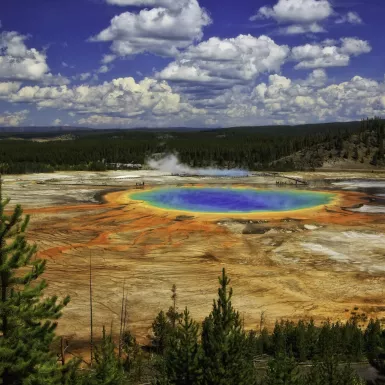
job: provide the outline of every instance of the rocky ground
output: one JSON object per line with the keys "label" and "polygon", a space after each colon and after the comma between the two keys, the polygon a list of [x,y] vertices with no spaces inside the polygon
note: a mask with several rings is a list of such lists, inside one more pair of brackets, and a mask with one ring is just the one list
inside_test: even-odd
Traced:
{"label": "rocky ground", "polygon": [[64,173],[11,176],[4,177],[5,195],[11,196],[13,202],[22,204],[31,217],[29,239],[37,243],[40,257],[48,259],[45,277],[49,283],[49,294],[68,295],[72,297],[59,326],[58,333],[71,339],[73,347],[81,349],[86,346],[89,334],[89,262],[92,261],[94,316],[95,334],[100,335],[102,325],[111,326],[118,333],[123,283],[127,290],[130,327],[142,343],[146,341],[154,318],[159,311],[170,307],[170,287],[175,283],[178,289],[178,304],[180,308],[188,305],[194,317],[201,320],[209,311],[217,290],[217,278],[223,266],[228,270],[234,289],[234,304],[243,316],[247,327],[257,327],[261,311],[265,312],[268,325],[272,326],[277,318],[291,318],[314,317],[318,323],[327,318],[346,320],[354,309],[374,317],[385,317],[385,223],[384,210],[385,178],[384,174],[336,172],[294,173],[311,183],[307,188],[337,190],[341,198],[338,205],[282,215],[230,217],[179,213],[150,209],[128,200],[126,190],[134,189],[136,183],[145,181],[146,186],[163,184],[174,185],[191,183],[218,184],[236,183],[275,188],[277,180],[271,177],[253,177],[238,179],[180,178],[150,171],[122,172],[101,173]]}

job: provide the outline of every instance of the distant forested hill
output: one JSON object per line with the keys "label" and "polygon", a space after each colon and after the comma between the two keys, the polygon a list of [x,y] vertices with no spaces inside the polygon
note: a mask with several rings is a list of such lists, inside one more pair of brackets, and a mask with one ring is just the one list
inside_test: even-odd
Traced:
{"label": "distant forested hill", "polygon": [[337,135],[332,138],[328,138],[317,143],[311,146],[307,146],[287,156],[272,162],[270,167],[280,169],[290,167],[297,170],[302,170],[312,168],[363,169],[381,167],[385,167],[384,148],[384,121],[377,119],[370,119],[362,122],[358,130],[355,130],[348,135]]}
{"label": "distant forested hill", "polygon": [[163,130],[140,129],[132,130],[77,130],[73,131],[25,132],[0,133],[0,173],[17,173],[48,172],[56,170],[105,170],[112,163],[128,163],[145,164],[146,160],[154,154],[177,154],[182,162],[194,167],[202,167],[215,166],[223,168],[239,167],[254,170],[268,169],[287,170],[310,169],[345,162],[361,167],[378,167],[384,165],[384,121],[376,118],[357,122],[349,122],[287,126],[238,127],[210,130],[177,129]]}

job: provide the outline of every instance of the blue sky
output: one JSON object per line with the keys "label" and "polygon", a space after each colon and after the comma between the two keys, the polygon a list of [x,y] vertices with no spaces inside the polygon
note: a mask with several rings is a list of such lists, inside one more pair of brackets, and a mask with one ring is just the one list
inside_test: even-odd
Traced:
{"label": "blue sky", "polygon": [[296,124],[308,122],[341,121],[385,114],[385,52],[383,16],[385,7],[382,0],[240,0],[236,1],[224,0],[2,0],[0,7],[0,126],[43,125],[104,127],[231,126],[235,125]]}

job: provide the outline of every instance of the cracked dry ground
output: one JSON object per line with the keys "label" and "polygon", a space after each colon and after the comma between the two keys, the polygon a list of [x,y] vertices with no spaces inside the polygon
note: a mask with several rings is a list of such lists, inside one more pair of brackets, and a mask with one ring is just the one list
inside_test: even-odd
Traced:
{"label": "cracked dry ground", "polygon": [[[179,309],[188,305],[195,319],[202,319],[209,312],[217,290],[217,278],[223,266],[228,270],[234,289],[234,303],[244,318],[246,327],[256,327],[261,311],[265,311],[269,327],[279,318],[314,317],[318,322],[327,318],[346,319],[355,305],[369,315],[382,317],[384,313],[385,247],[381,237],[385,231],[383,217],[339,212],[317,217],[318,229],[311,231],[304,228],[304,223],[315,223],[315,218],[291,220],[276,219],[255,226],[262,228],[261,234],[244,234],[245,222],[235,220],[210,220],[203,218],[176,217],[173,213],[147,210],[130,205],[109,203],[25,210],[32,215],[28,238],[39,246],[39,256],[48,260],[45,276],[49,284],[48,294],[71,295],[71,301],[59,323],[58,334],[67,336],[85,348],[89,335],[89,260],[92,259],[94,315],[95,334],[100,335],[102,325],[111,326],[118,334],[123,281],[128,289],[128,305],[129,325],[140,342],[145,342],[156,314],[171,305],[170,290],[173,284],[177,284]],[[334,256],[339,256],[347,247],[349,262],[331,258],[324,252],[310,249],[315,243],[321,247],[339,247]],[[366,252],[363,265],[358,254]],[[333,238],[339,234],[347,234],[345,239]],[[364,234],[370,235],[368,242]],[[380,267],[372,270],[371,265]],[[327,221],[334,215],[334,221]]]}

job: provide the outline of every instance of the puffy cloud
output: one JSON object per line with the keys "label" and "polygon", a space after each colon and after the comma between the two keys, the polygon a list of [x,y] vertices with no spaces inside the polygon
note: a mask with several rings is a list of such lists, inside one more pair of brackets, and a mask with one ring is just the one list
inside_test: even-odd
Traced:
{"label": "puffy cloud", "polygon": [[52,123],[53,126],[60,126],[62,123],[61,119],[57,119],[59,118],[55,119]]}
{"label": "puffy cloud", "polygon": [[[174,56],[178,54],[179,50],[188,47],[192,42],[201,40],[203,33],[203,28],[211,23],[211,19],[206,11],[200,7],[197,0],[184,0],[180,2],[173,2],[179,6],[173,6],[169,8],[163,7],[142,10],[138,13],[126,12],[114,17],[111,21],[110,26],[91,39],[91,41],[112,41],[111,49],[115,55],[122,56],[128,56],[146,52],[152,53],[163,56]],[[135,1],[136,5],[153,3],[148,1]],[[171,1],[167,2],[163,1],[162,3],[171,4]]]}
{"label": "puffy cloud", "polygon": [[167,83],[147,78],[137,83],[133,78],[119,78],[96,86],[81,85],[72,87],[63,86],[51,87],[25,86],[7,95],[4,99],[16,103],[21,102],[35,104],[38,109],[47,108],[62,109],[84,114],[105,115],[127,118],[142,115],[163,116],[187,112],[197,114],[198,110],[182,100],[180,95],[174,92]]}
{"label": "puffy cloud", "polygon": [[255,37],[250,35],[240,35],[236,38],[222,39],[214,37],[195,46],[189,48],[179,56],[177,61],[172,62],[165,68],[156,75],[161,79],[174,82],[182,83],[191,87],[198,85],[210,84],[219,88],[227,88],[232,87],[238,84],[246,84],[253,80],[261,73],[266,72],[279,71],[281,66],[285,61],[290,51],[288,47],[284,45],[278,45],[270,38],[266,36]]}
{"label": "puffy cloud", "polygon": [[369,53],[372,49],[368,41],[364,41],[356,38],[342,38],[341,41],[342,41],[341,52],[345,54],[350,55],[356,56],[365,53]]}
{"label": "puffy cloud", "polygon": [[348,13],[335,20],[335,23],[338,24],[347,23],[354,24],[359,25],[357,24],[362,24],[363,22],[360,16],[355,12],[348,12]]}
{"label": "puffy cloud", "polygon": [[0,82],[0,96],[5,96],[9,94],[17,92],[20,88],[21,87],[21,83],[19,82]]}
{"label": "puffy cloud", "polygon": [[315,44],[307,44],[303,46],[294,47],[292,51],[292,55],[293,59],[300,62],[295,66],[296,69],[329,67],[346,66],[349,64],[350,57],[346,55],[340,53],[337,47],[333,46],[329,46],[323,47],[319,45]]}
{"label": "puffy cloud", "polygon": [[328,19],[338,17],[333,21],[337,24],[348,23],[357,25],[362,24],[362,20],[357,12],[350,11],[344,15],[339,16],[333,9],[331,0],[279,0],[274,6],[262,6],[255,15],[250,18],[251,21],[262,19],[274,19],[277,23],[288,25],[278,29],[278,33],[286,35],[292,35],[310,33],[322,33],[327,31],[320,24]]}
{"label": "puffy cloud", "polygon": [[29,113],[29,111],[27,110],[23,110],[21,111],[15,112],[13,113],[6,111],[2,114],[0,114],[0,126],[6,126],[4,127],[11,126],[18,126],[26,120]]}
{"label": "puffy cloud", "polygon": [[46,74],[41,78],[39,82],[45,85],[66,85],[70,84],[70,80],[64,76],[60,75],[62,74],[54,75],[50,73]]}
{"label": "puffy cloud", "polygon": [[33,48],[29,49],[25,44],[27,37],[16,32],[2,32],[0,35],[0,80],[5,80],[9,79],[14,80],[21,80],[40,81],[46,84],[68,84],[69,80],[61,75],[55,75],[48,73],[49,69],[46,59],[45,53],[40,52]]}
{"label": "puffy cloud", "polygon": [[[35,105],[38,109],[51,108],[67,110],[77,123],[85,126],[130,127],[147,126],[156,127],[188,125],[222,125],[273,124],[277,122],[292,124],[306,122],[348,120],[359,119],[366,116],[385,115],[385,83],[357,76],[345,82],[333,83],[328,79],[324,69],[314,69],[305,79],[292,79],[275,73],[268,76],[268,81],[259,83],[254,87],[239,85],[223,90],[216,94],[205,94],[188,102],[184,96],[176,92],[166,82],[147,78],[138,83],[133,78],[120,78],[94,86],[83,85],[70,87],[66,86],[47,87],[31,86],[21,87],[16,83],[0,83],[0,99],[7,100],[16,103],[27,103]],[[11,115],[7,114],[7,122],[11,121]],[[23,116],[18,116],[18,122],[22,121]],[[14,116],[12,121],[16,123]]]}
{"label": "puffy cloud", "polygon": [[228,90],[210,99],[203,100],[199,102],[206,107],[207,114],[203,124],[209,119],[219,125],[277,124],[300,124],[308,122],[348,120],[359,119],[366,116],[381,115],[385,114],[385,82],[379,82],[357,76],[348,81],[334,84],[328,80],[325,70],[317,69],[310,73],[307,78],[294,80],[284,76],[275,74],[269,75],[267,82],[263,82],[254,87],[251,93],[246,87],[238,87]]}
{"label": "puffy cloud", "polygon": [[298,115],[306,121],[336,120],[341,117],[343,120],[358,119],[365,116],[380,115],[385,112],[385,105],[381,103],[385,90],[385,83],[379,83],[373,80],[355,76],[349,81],[325,86],[326,76],[325,72],[321,70],[314,70],[305,81],[293,81],[281,76],[270,75],[268,83],[262,83],[256,86],[251,97],[259,111],[264,111],[264,117],[269,116],[272,120],[280,117],[287,122],[295,122]]}
{"label": "puffy cloud", "polygon": [[328,42],[324,42],[319,44],[308,44],[301,46],[294,47],[292,50],[292,59],[299,62],[295,67],[296,69],[319,68],[346,66],[349,64],[351,56],[357,56],[371,51],[371,47],[368,42],[355,38],[342,38],[340,40],[341,46],[332,45],[328,45]]}
{"label": "puffy cloud", "polygon": [[49,70],[46,60],[45,54],[38,52],[35,48],[28,49],[24,42],[28,38],[15,32],[2,32],[0,35],[0,79],[7,79],[34,80],[40,80]]}
{"label": "puffy cloud", "polygon": [[278,0],[278,3],[272,7],[265,6],[259,9],[258,13],[250,19],[255,20],[261,18],[272,18],[279,22],[286,23],[301,23],[308,24],[324,20],[330,16],[333,12],[332,7],[328,0]]}
{"label": "puffy cloud", "polygon": [[307,79],[299,83],[306,86],[315,86],[313,87],[321,86],[325,84],[327,80],[327,75],[325,70],[323,69],[314,69],[309,75]]}

